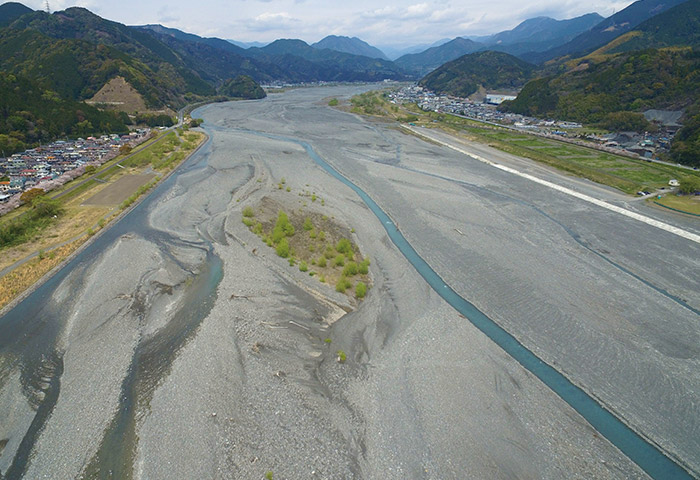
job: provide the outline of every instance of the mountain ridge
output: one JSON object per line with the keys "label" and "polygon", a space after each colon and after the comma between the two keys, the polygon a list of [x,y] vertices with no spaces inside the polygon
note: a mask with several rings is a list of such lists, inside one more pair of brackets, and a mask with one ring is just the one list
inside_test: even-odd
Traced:
{"label": "mountain ridge", "polygon": [[378,58],[384,60],[389,60],[387,56],[379,49],[356,37],[330,35],[311,45],[311,47],[321,49],[327,48],[331,50],[374,58]]}
{"label": "mountain ridge", "polygon": [[544,52],[531,52],[520,57],[532,63],[542,63],[562,56],[579,57],[585,55],[607,44],[616,38],[629,31],[634,30],[636,26],[648,19],[684,2],[697,0],[638,0],[624,9],[605,19],[589,30],[580,34],[565,44],[555,47]]}

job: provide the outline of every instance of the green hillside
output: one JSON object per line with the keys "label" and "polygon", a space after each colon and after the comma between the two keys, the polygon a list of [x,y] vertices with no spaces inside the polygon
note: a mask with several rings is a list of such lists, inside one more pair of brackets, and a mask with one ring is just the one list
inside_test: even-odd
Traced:
{"label": "green hillside", "polygon": [[[640,113],[648,109],[665,109],[676,110],[690,107],[684,121],[685,126],[678,135],[676,142],[685,141],[685,150],[682,158],[684,163],[700,164],[700,150],[691,145],[699,146],[690,113],[697,111],[700,100],[700,52],[689,48],[677,49],[650,49],[608,56],[581,59],[571,70],[561,74],[537,79],[527,83],[515,100],[502,103],[500,110],[541,117],[549,117],[597,125],[614,130],[643,130],[651,128]],[[680,158],[679,147],[674,144],[672,151],[674,158]],[[698,153],[695,159],[691,159],[693,150]]]}
{"label": "green hillside", "polygon": [[700,1],[687,1],[647,20],[641,24],[631,32],[619,38],[614,47],[609,49],[606,53],[618,53],[649,48],[658,48],[678,46],[691,46],[696,48],[700,47]]}
{"label": "green hillside", "polygon": [[41,142],[45,143],[58,137],[73,136],[83,136],[99,133],[125,133],[128,129],[125,122],[129,122],[128,115],[111,112],[104,112],[78,101],[61,99],[56,92],[41,87],[36,83],[24,77],[0,72],[0,149],[7,155],[30,148]]}
{"label": "green hillside", "polygon": [[72,8],[50,15],[43,12],[35,12],[22,16],[0,32],[0,66],[4,70],[29,77],[64,96],[73,99],[88,99],[110,79],[118,75],[124,77],[145,99],[149,107],[159,108],[166,104],[177,105],[184,104],[184,94],[210,95],[215,93],[213,86],[203,80],[198,73],[187,67],[171,49],[147,34],[101,18],[82,8]]}
{"label": "green hillside", "polygon": [[510,88],[520,88],[531,76],[534,66],[506,53],[489,51],[467,54],[443,65],[422,79],[418,84],[436,92],[461,97],[466,97],[477,91],[480,85],[490,89]]}
{"label": "green hillside", "polygon": [[262,88],[250,77],[246,75],[240,75],[232,79],[227,79],[219,90],[220,94],[228,97],[246,99],[260,99],[266,97],[266,94]]}

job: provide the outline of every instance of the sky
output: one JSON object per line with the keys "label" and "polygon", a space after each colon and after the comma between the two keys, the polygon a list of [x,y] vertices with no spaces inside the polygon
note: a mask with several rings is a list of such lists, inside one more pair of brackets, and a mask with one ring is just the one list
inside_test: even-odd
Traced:
{"label": "sky", "polygon": [[[631,0],[471,0],[395,0],[388,2],[372,0],[172,0],[168,2],[156,0],[48,0],[52,12],[73,6],[82,6],[107,19],[130,25],[139,25],[156,23],[202,36],[212,36],[246,42],[269,42],[279,38],[298,38],[312,44],[329,35],[355,36],[375,46],[407,46],[432,43],[441,39],[462,36],[491,34],[512,28],[525,19],[541,16],[564,19],[594,12],[606,17],[632,4]],[[45,9],[45,0],[17,0],[34,9]]]}

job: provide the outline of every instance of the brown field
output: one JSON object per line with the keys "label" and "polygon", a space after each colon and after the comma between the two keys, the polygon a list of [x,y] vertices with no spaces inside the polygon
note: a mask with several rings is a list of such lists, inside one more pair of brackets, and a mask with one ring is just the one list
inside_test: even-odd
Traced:
{"label": "brown field", "polygon": [[6,275],[0,278],[0,308],[4,306],[24,291],[52,269],[58,265],[71,253],[87,240],[87,237],[82,237],[51,252],[36,258],[18,267]]}
{"label": "brown field", "polygon": [[140,175],[128,175],[120,178],[103,189],[84,202],[83,205],[108,206],[119,205],[137,190],[141,186],[151,181],[156,176],[153,174],[142,174]]}

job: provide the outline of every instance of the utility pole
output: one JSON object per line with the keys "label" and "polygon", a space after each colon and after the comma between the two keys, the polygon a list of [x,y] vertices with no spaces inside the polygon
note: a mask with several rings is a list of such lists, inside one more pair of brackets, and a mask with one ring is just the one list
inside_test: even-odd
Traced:
{"label": "utility pole", "polygon": [[49,5],[49,1],[47,0],[45,2],[45,10],[47,14],[51,14],[50,6]]}

